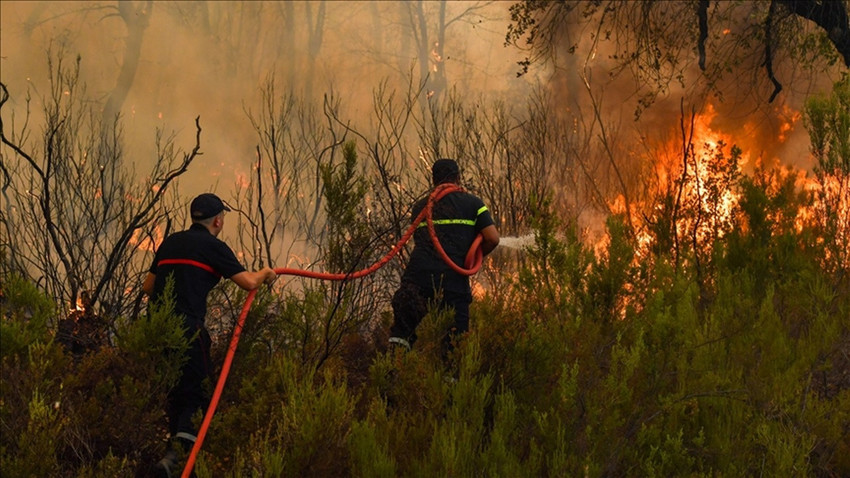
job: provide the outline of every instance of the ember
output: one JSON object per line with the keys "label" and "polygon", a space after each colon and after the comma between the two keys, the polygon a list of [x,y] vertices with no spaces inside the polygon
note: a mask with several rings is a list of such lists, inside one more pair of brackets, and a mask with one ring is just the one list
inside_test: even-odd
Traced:
{"label": "ember", "polygon": [[60,320],[57,333],[57,340],[64,346],[66,351],[72,354],[76,360],[90,352],[96,351],[108,343],[107,335],[108,325],[102,318],[93,313],[90,295],[90,291],[83,291],[76,301],[75,306],[67,317]]}

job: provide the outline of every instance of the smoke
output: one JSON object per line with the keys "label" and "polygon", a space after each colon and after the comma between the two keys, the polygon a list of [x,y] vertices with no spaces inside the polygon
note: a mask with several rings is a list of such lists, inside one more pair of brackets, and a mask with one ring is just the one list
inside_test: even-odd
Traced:
{"label": "smoke", "polygon": [[[143,172],[156,160],[155,137],[157,129],[174,134],[176,145],[189,149],[194,143],[194,118],[200,117],[202,155],[179,183],[186,202],[197,193],[213,190],[228,199],[239,181],[250,175],[258,139],[245,111],[259,111],[262,85],[273,76],[281,93],[288,90],[320,109],[323,94],[332,91],[341,101],[341,116],[363,131],[373,122],[373,91],[385,81],[389,91],[406,92],[411,74],[418,83],[420,53],[409,15],[420,2],[314,2],[153,2],[143,35],[140,59],[122,111],[126,159]],[[559,68],[551,70],[549,65],[533,67],[527,75],[517,79],[518,62],[526,53],[503,46],[511,2],[445,2],[447,23],[442,56],[428,64],[444,67],[448,87],[489,99],[523,104],[535,84],[548,84],[562,113],[585,125],[595,122],[591,92],[601,120],[616,138],[615,157],[627,164],[644,144],[668,142],[678,135],[682,113],[715,111],[712,127],[728,136],[751,157],[773,159],[802,168],[809,168],[808,138],[799,115],[807,93],[830,85],[830,77],[805,78],[806,71],[780,58],[775,63],[776,75],[786,87],[773,104],[765,102],[772,89],[757,54],[747,58],[749,77],[733,71],[713,90],[705,89],[705,74],[698,69],[695,49],[681,49],[680,64],[688,66],[681,73],[684,87],[675,80],[635,119],[641,96],[649,87],[627,70],[614,74],[619,63],[613,41],[601,41],[591,50],[591,29],[572,30],[556,53]],[[67,62],[80,55],[83,79],[92,98],[103,102],[114,88],[122,65],[128,32],[113,3],[48,1],[34,2],[0,2],[0,78],[13,95],[2,114],[23,117],[27,89],[34,93],[31,111],[39,113],[38,95],[48,93],[47,50],[64,44]],[[747,25],[711,23],[712,37],[718,40],[708,48],[709,67],[720,68],[730,52],[721,45],[725,29],[743,33]],[[581,226],[599,228],[605,216],[598,206],[572,205],[582,216]],[[438,37],[434,24],[441,2],[422,2],[423,13],[429,20],[430,49]],[[669,30],[671,38],[695,36],[692,23],[674,19],[683,25]],[[582,150],[583,160],[605,165],[609,159],[593,157]]]}
{"label": "smoke", "polygon": [[[759,44],[767,6],[761,3],[713,2],[709,14],[709,39],[706,46],[707,66],[705,71],[699,70],[696,45],[697,17],[692,2],[657,2],[649,19],[640,17],[645,13],[640,4],[621,4],[606,14],[604,31],[608,33],[607,39],[593,43],[602,3],[596,17],[582,28],[577,17],[566,23],[554,53],[560,65],[550,85],[567,109],[587,118],[593,110],[585,81],[589,84],[604,121],[619,127],[626,143],[637,144],[648,138],[658,143],[665,143],[678,136],[681,141],[681,121],[688,123],[691,114],[714,113],[711,129],[730,138],[751,157],[807,169],[813,165],[808,150],[809,138],[802,121],[802,110],[809,95],[830,89],[840,70],[800,53],[803,47],[794,43],[803,39],[804,34],[817,31],[817,27],[803,20],[790,31],[793,20],[776,29],[780,43],[774,48],[773,72],[784,88],[772,103],[768,102],[774,87],[764,66],[764,48]],[[657,48],[661,57],[659,70],[655,72],[648,58],[627,63],[623,60],[637,48],[648,28],[635,23],[640,20],[648,22],[667,34],[641,46]],[[797,57],[791,58],[791,50],[797,50]]]}
{"label": "smoke", "polygon": [[[415,6],[410,2],[314,2],[152,2],[143,36],[140,60],[122,110],[127,158],[143,170],[156,159],[154,143],[156,129],[176,133],[177,144],[189,148],[194,142],[194,119],[200,116],[202,152],[199,166],[181,181],[181,189],[187,197],[213,188],[227,193],[238,175],[249,173],[258,139],[245,112],[259,110],[260,90],[268,78],[275,78],[279,91],[288,90],[321,109],[322,96],[332,90],[349,116],[363,129],[370,121],[372,93],[386,79],[389,91],[406,91],[411,71],[418,78],[417,52],[406,9]],[[39,2],[1,2],[0,7],[2,50],[0,76],[13,96],[4,115],[23,116],[27,87],[37,95],[48,92],[47,50],[64,44],[68,63],[80,55],[82,79],[91,97],[104,101],[115,86],[121,68],[128,31],[113,3],[43,1]],[[447,18],[456,20],[446,26],[443,65],[449,86],[496,96],[526,87],[526,79],[516,79],[516,62],[520,55],[502,46],[508,19],[508,2],[446,2]],[[438,2],[423,2],[422,9],[429,21],[430,44],[438,37],[435,22]],[[37,114],[41,105],[34,103],[31,109]],[[146,2],[129,2],[135,9]]]}

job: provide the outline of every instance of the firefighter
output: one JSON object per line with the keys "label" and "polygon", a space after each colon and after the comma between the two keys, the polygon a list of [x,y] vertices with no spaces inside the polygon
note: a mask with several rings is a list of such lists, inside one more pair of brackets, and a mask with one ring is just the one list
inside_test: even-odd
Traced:
{"label": "firefighter", "polygon": [[171,235],[164,240],[158,249],[142,288],[149,295],[152,302],[159,300],[165,289],[167,278],[174,277],[174,312],[183,318],[185,334],[189,341],[188,360],[182,368],[178,382],[168,393],[166,406],[171,442],[167,455],[155,466],[158,476],[170,476],[177,466],[180,456],[191,450],[196,438],[196,430],[191,421],[195,413],[206,408],[210,399],[204,380],[211,378],[210,359],[210,336],[205,327],[206,303],[209,292],[223,277],[231,280],[244,290],[253,290],[264,283],[271,284],[278,276],[272,268],[268,267],[250,273],[244,268],[228,245],[217,238],[224,225],[226,212],[230,211],[216,194],[206,193],[195,197],[190,206],[191,225],[189,229]]}
{"label": "firefighter", "polygon": [[[398,288],[392,299],[394,320],[390,330],[389,344],[391,348],[411,349],[417,337],[415,330],[428,311],[429,303],[437,301],[439,307],[454,313],[454,324],[447,332],[442,346],[444,357],[451,349],[454,340],[469,329],[469,309],[472,299],[469,277],[458,273],[445,263],[435,248],[428,230],[427,223],[423,220],[414,232],[414,247]],[[463,265],[467,253],[476,237],[481,234],[483,238],[481,245],[483,254],[487,255],[498,246],[500,237],[491,215],[481,199],[467,192],[453,191],[443,197],[432,206],[432,220],[440,243],[447,254],[456,264]],[[460,172],[457,162],[451,159],[438,159],[432,166],[432,180],[434,188],[446,183],[459,184]],[[427,198],[414,203],[411,217],[416,218],[427,205]]]}

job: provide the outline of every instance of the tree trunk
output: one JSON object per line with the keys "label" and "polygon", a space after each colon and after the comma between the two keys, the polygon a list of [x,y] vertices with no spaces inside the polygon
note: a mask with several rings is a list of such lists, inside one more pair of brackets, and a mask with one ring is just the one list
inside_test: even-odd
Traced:
{"label": "tree trunk", "polygon": [[116,118],[120,113],[124,102],[133,83],[139,62],[144,31],[147,27],[152,10],[153,2],[149,0],[133,7],[135,2],[125,1],[118,1],[118,8],[119,14],[126,24],[128,33],[120,72],[115,86],[106,102],[103,113],[103,121],[104,125],[114,124]]}

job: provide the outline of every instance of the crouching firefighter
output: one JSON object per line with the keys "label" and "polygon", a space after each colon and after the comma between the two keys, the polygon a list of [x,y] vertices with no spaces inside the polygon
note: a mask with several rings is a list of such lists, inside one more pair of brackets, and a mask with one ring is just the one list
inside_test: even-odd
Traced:
{"label": "crouching firefighter", "polygon": [[228,245],[217,238],[224,225],[225,213],[230,210],[215,194],[205,193],[196,197],[190,204],[191,227],[166,238],[159,247],[142,288],[149,295],[152,302],[158,301],[164,292],[167,278],[172,277],[174,282],[174,312],[182,317],[185,336],[190,340],[186,363],[181,368],[179,381],[168,393],[166,407],[171,442],[165,457],[155,465],[157,476],[179,476],[178,466],[181,459],[192,449],[197,432],[191,419],[200,410],[205,410],[210,399],[205,380],[211,379],[210,354],[210,336],[205,327],[205,319],[208,293],[223,277],[229,279],[245,290],[253,290],[263,284],[272,284],[278,276],[270,266],[254,272],[246,271]]}

